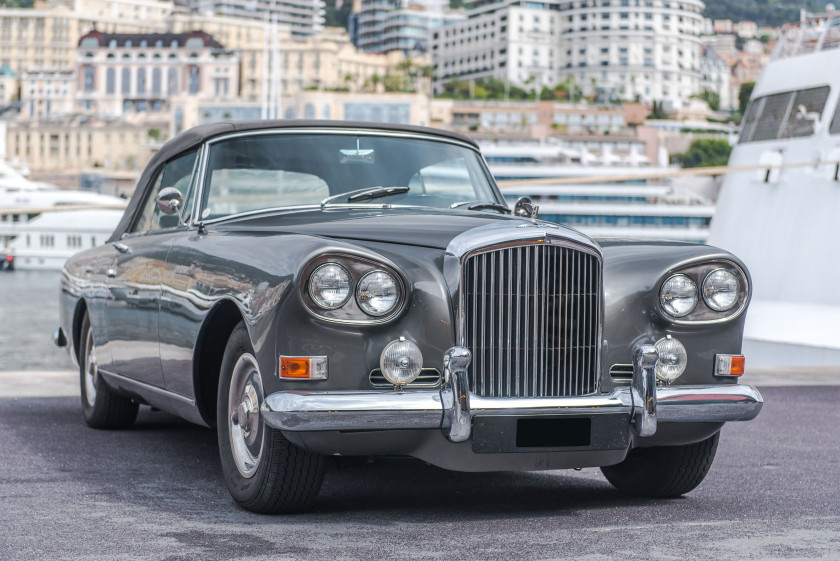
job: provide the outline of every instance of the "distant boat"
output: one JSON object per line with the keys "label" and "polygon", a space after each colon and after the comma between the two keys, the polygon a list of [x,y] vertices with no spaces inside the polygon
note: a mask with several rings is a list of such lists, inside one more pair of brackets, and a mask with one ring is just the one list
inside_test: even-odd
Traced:
{"label": "distant boat", "polygon": [[[554,144],[521,142],[481,145],[482,151],[495,179],[502,184],[503,194],[511,205],[518,197],[527,196],[539,207],[540,218],[569,226],[595,238],[611,237],[699,242],[705,242],[709,234],[709,225],[715,211],[714,203],[698,193],[674,186],[669,179],[649,180],[651,175],[672,173],[676,168],[651,165],[651,161],[631,145],[627,155],[619,155],[606,148],[601,154],[593,154],[584,147],[575,149]],[[621,181],[601,182],[600,177],[622,177]],[[532,185],[535,179],[544,180],[541,185]]]}
{"label": "distant boat", "polygon": [[840,366],[840,291],[836,284],[840,274],[840,218],[840,74],[830,69],[840,68],[840,14],[811,17],[786,27],[772,57],[755,86],[743,121],[739,140],[731,154],[728,165],[733,168],[752,166],[750,170],[728,172],[723,182],[708,243],[727,249],[745,261],[753,278],[753,298],[747,318],[744,346],[748,366]]}
{"label": "distant boat", "polygon": [[63,190],[50,185],[32,182],[5,162],[0,161],[0,253],[13,256],[15,269],[60,269],[66,259],[76,252],[104,243],[116,226],[127,203],[124,199],[87,191]]}

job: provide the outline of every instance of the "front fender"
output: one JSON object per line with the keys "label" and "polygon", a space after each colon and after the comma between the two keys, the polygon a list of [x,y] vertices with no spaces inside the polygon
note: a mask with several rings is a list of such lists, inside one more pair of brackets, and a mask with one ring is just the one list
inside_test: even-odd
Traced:
{"label": "front fender", "polygon": [[710,246],[672,242],[652,242],[600,240],[604,259],[604,276],[605,306],[602,357],[602,390],[609,391],[616,385],[609,375],[610,366],[617,364],[631,364],[633,349],[639,344],[652,344],[669,334],[678,339],[685,345],[688,355],[688,367],[676,384],[729,383],[727,379],[713,376],[714,354],[740,354],[746,310],[735,318],[712,324],[678,324],[671,321],[657,310],[657,288],[661,279],[675,269],[690,263],[723,259],[735,262],[746,272],[746,268],[741,261],[728,252]]}

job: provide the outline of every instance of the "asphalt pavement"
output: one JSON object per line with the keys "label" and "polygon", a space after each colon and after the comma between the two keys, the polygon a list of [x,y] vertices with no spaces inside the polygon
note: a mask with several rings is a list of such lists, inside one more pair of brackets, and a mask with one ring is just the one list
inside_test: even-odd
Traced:
{"label": "asphalt pavement", "polygon": [[[79,398],[68,389],[57,397],[38,397],[38,391],[10,391],[29,386],[8,376],[0,398],[0,559],[132,559],[201,560],[368,559],[587,559],[840,559],[840,385],[760,387],[767,404],[754,422],[726,424],[713,468],[701,487],[679,500],[643,500],[623,497],[606,482],[597,469],[524,473],[465,474],[445,471],[414,460],[395,459],[337,465],[331,469],[312,512],[290,516],[259,516],[239,509],[231,499],[221,478],[214,432],[143,407],[135,428],[117,433],[86,428],[81,416]],[[20,373],[30,384],[39,377]]]}

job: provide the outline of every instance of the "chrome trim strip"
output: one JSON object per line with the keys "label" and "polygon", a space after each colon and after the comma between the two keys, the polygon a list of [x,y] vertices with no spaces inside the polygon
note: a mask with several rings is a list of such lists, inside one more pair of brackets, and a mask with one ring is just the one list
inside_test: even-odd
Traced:
{"label": "chrome trim strip", "polygon": [[[262,412],[267,424],[277,429],[291,431],[437,429],[451,430],[453,423],[444,420],[455,418],[454,395],[435,390],[387,391],[325,392],[280,391],[265,398]],[[758,391],[751,386],[737,384],[656,388],[657,423],[703,422],[714,423],[751,420],[759,414],[764,401]],[[630,387],[621,387],[609,393],[589,396],[553,398],[485,398],[466,392],[462,397],[468,405],[469,417],[483,416],[578,415],[623,414],[632,415],[633,399]],[[467,428],[462,421],[458,428]]]}
{"label": "chrome trim strip", "polygon": [[98,372],[104,375],[106,379],[113,381],[114,385],[122,385],[135,387],[145,392],[147,392],[178,401],[185,405],[195,406],[195,400],[179,394],[171,392],[162,388],[118,374],[100,369]]}
{"label": "chrome trim strip", "polygon": [[377,130],[375,123],[371,123],[371,128],[367,129],[359,128],[331,128],[311,127],[268,129],[233,132],[220,135],[206,141],[207,145],[231,139],[252,136],[307,134],[324,134],[354,136],[376,136],[437,141],[465,147],[480,155],[480,150],[473,145],[453,138],[443,137],[430,134],[408,132]]}

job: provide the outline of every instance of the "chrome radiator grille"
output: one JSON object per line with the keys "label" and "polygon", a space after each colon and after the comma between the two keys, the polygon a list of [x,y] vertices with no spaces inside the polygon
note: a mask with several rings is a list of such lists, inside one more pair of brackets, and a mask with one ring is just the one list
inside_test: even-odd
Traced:
{"label": "chrome radiator grille", "polygon": [[463,342],[473,353],[469,376],[471,391],[484,397],[531,397],[584,395],[596,392],[598,387],[598,345],[600,314],[601,267],[599,257],[573,248],[541,244],[509,247],[476,254],[467,258],[462,272]]}

